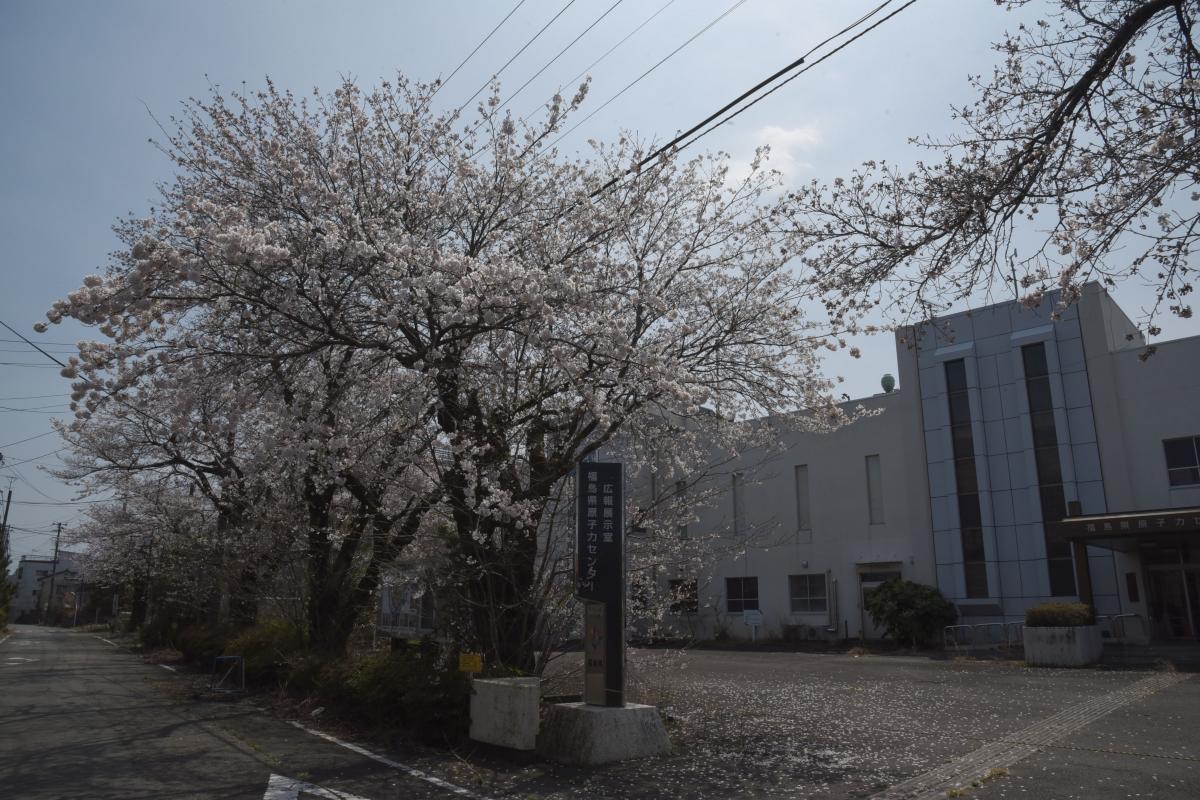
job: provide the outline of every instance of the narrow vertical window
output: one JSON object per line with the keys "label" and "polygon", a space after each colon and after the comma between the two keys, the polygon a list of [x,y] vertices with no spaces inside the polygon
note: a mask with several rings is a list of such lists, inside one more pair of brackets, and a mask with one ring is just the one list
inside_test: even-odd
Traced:
{"label": "narrow vertical window", "polygon": [[[1022,346],[1022,357],[1033,438],[1034,452],[1042,519],[1044,523],[1058,522],[1066,516],[1066,504],[1058,446],[1049,375],[1044,342]],[[1047,536],[1045,544],[1051,596],[1070,596],[1076,593],[1074,569],[1070,546],[1065,540],[1050,540]]]}
{"label": "narrow vertical window", "polygon": [[973,443],[973,433],[964,359],[959,359],[945,363],[954,469],[959,516],[965,590],[967,598],[986,598],[989,593],[978,486]]}
{"label": "narrow vertical window", "polygon": [[884,522],[884,511],[880,457],[878,454],[866,456],[866,470],[868,497],[868,504],[869,520],[871,524],[879,524]]}
{"label": "narrow vertical window", "polygon": [[733,514],[733,532],[738,535],[745,530],[744,509],[744,480],[743,473],[739,472],[734,472],[731,477],[732,512]]}
{"label": "narrow vertical window", "polygon": [[794,477],[797,530],[802,531],[811,530],[809,484],[808,465],[796,465],[794,469]]}

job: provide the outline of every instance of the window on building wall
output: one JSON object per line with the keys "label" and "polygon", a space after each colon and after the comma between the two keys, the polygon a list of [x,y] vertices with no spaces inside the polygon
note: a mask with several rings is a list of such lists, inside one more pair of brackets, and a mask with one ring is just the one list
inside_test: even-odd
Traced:
{"label": "window on building wall", "polygon": [[[676,482],[675,490],[677,499],[679,498],[680,513],[685,515],[690,513],[687,507],[687,483],[684,479]],[[683,540],[688,538],[688,525],[686,521],[680,523],[677,527],[677,535],[679,539]]]}
{"label": "window on building wall", "polygon": [[744,496],[744,475],[740,472],[736,472],[731,475],[731,497],[733,521],[733,531],[736,535],[745,531]]}
{"label": "window on building wall", "polygon": [[735,578],[726,578],[726,596],[727,612],[732,613],[741,613],[747,610],[759,610],[758,584],[757,577],[737,577]]}
{"label": "window on building wall", "polygon": [[973,430],[965,363],[962,359],[945,362],[944,367],[947,387],[955,481],[957,498],[965,593],[967,598],[986,598],[989,594],[978,480],[973,443]]}
{"label": "window on building wall", "polygon": [[[1035,469],[1037,474],[1040,506],[1043,523],[1055,523],[1066,517],[1067,509],[1058,448],[1057,431],[1053,405],[1045,343],[1039,342],[1021,348],[1033,441]],[[1069,542],[1047,537],[1045,542],[1051,594],[1056,597],[1074,595],[1076,590],[1073,562]]]}
{"label": "window on building wall", "polygon": [[880,456],[876,455],[867,455],[865,460],[866,468],[869,522],[873,524],[884,523],[884,510]]}
{"label": "window on building wall", "polygon": [[790,601],[790,608],[792,613],[815,613],[827,611],[826,578],[825,573],[813,573],[788,576]]}
{"label": "window on building wall", "polygon": [[797,531],[811,530],[809,482],[808,465],[795,465],[794,470],[794,485],[797,523]]}
{"label": "window on building wall", "polygon": [[698,594],[698,583],[696,579],[673,579],[669,581],[670,613],[677,614],[697,613],[699,609]]}
{"label": "window on building wall", "polygon": [[1169,486],[1187,486],[1200,484],[1200,437],[1186,437],[1164,440],[1163,444],[1166,458]]}

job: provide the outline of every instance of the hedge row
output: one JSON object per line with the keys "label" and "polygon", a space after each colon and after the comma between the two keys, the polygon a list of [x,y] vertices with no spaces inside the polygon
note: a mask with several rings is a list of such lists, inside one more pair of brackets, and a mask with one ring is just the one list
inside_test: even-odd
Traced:
{"label": "hedge row", "polygon": [[1082,603],[1056,602],[1049,602],[1027,609],[1025,623],[1026,627],[1055,627],[1088,626],[1095,624],[1095,613],[1092,606]]}
{"label": "hedge row", "polygon": [[465,737],[469,726],[469,680],[431,642],[402,652],[373,653],[356,659],[327,657],[308,651],[303,632],[285,620],[270,620],[244,630],[193,624],[175,630],[153,620],[142,630],[142,642],[154,646],[172,645],[181,652],[186,660],[208,670],[217,655],[241,655],[245,660],[245,674],[248,685],[278,689],[295,698],[325,707],[330,714],[353,719],[358,724],[408,735],[425,742],[458,744]]}

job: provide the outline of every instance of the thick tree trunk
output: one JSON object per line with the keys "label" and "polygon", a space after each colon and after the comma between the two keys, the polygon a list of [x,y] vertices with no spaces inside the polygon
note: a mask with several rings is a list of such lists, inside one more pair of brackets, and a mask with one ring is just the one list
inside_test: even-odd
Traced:
{"label": "thick tree trunk", "polygon": [[542,609],[538,607],[535,574],[537,551],[536,531],[522,528],[497,528],[492,531],[492,544],[478,546],[468,534],[466,552],[477,565],[469,570],[464,592],[470,604],[473,627],[486,664],[532,674],[538,666],[538,655],[542,649],[540,620]]}

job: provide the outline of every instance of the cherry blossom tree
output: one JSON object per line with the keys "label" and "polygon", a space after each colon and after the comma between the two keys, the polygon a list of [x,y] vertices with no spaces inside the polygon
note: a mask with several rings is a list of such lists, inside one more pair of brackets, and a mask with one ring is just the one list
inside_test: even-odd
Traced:
{"label": "cherry blossom tree", "polygon": [[[1195,266],[1190,262],[1200,236],[1200,149],[1198,104],[1200,56],[1195,39],[1196,0],[1056,0],[1046,18],[1020,27],[995,47],[1003,59],[989,78],[972,78],[979,99],[954,111],[963,132],[943,141],[922,140],[938,157],[907,171],[887,163],[867,162],[860,170],[827,186],[814,182],[798,190],[795,223],[807,242],[806,258],[834,305],[881,304],[926,315],[1000,283],[1031,304],[1051,289],[1061,289],[1064,303],[1077,299],[1082,283],[1098,279],[1110,285],[1134,277],[1154,287],[1155,301],[1141,324],[1153,336],[1162,312],[1190,319]],[[1032,5],[1029,0],[1005,0],[1010,9]]]}
{"label": "cherry blossom tree", "polygon": [[[100,411],[156,395],[185,405],[214,391],[227,398],[236,438],[249,440],[253,479],[273,488],[280,516],[306,532],[312,626],[343,633],[325,638],[336,650],[376,584],[380,561],[398,556],[420,534],[449,531],[445,547],[470,619],[470,641],[494,663],[531,670],[548,631],[538,565],[545,562],[552,501],[578,462],[616,439],[663,441],[661,419],[671,416],[734,443],[742,419],[801,408],[832,409],[817,356],[833,342],[799,310],[811,289],[789,265],[799,240],[779,227],[794,211],[758,158],[747,178],[731,183],[722,158],[664,159],[634,174],[644,150],[627,136],[585,158],[566,158],[544,144],[587,93],[549,103],[545,119],[533,128],[496,113],[498,90],[478,109],[479,125],[431,110],[431,88],[399,80],[369,92],[345,82],[333,94],[299,98],[276,88],[188,102],[163,146],[177,169],[159,208],[117,226],[123,246],[106,270],[49,310],[51,323],[69,316],[99,329],[108,342],[86,346],[68,369],[80,398],[79,431]],[[322,592],[341,585],[321,578],[353,572],[369,579],[354,588],[352,605]]]}

